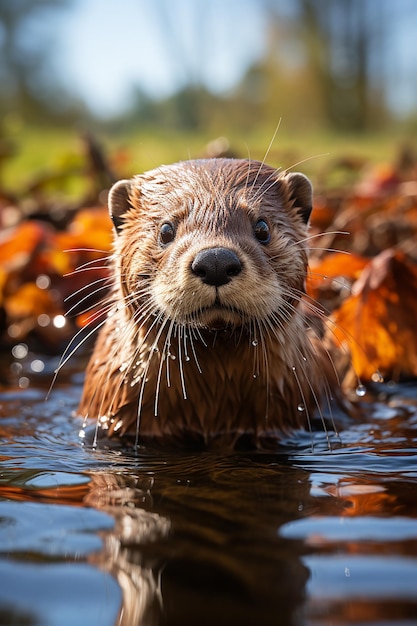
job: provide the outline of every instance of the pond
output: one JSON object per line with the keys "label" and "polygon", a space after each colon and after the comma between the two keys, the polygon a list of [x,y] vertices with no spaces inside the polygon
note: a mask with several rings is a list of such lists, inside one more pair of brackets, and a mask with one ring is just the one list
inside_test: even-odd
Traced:
{"label": "pond", "polygon": [[331,450],[323,433],[297,434],[275,453],[177,453],[141,449],[137,451],[88,447],[79,436],[83,424],[73,416],[82,390],[82,362],[66,368],[46,403],[45,398],[57,362],[54,358],[28,353],[2,361],[0,373],[3,383],[0,399],[1,464],[0,483],[0,624],[72,626],[198,625],[326,625],[335,624],[405,625],[417,624],[417,384],[381,385],[371,398],[364,397],[362,418],[346,425],[338,435],[330,435]]}

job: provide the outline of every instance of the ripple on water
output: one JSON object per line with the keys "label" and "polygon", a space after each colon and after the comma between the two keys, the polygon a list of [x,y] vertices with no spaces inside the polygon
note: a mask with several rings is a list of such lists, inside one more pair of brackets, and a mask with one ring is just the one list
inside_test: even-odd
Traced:
{"label": "ripple on water", "polygon": [[389,544],[408,540],[417,541],[417,520],[399,516],[394,516],[390,518],[382,518],[370,515],[358,517],[312,515],[307,518],[296,520],[283,525],[279,530],[279,535],[286,538],[302,539],[309,545],[323,548],[332,544],[342,544],[350,541],[373,544],[383,541]]}
{"label": "ripple on water", "polygon": [[345,426],[341,433],[300,433],[288,438],[279,453],[230,454],[212,453],[177,454],[140,450],[136,455],[125,450],[89,449],[81,445],[77,434],[83,423],[72,417],[81,391],[81,378],[74,370],[57,384],[47,404],[44,400],[54,366],[45,358],[42,372],[29,369],[37,355],[22,355],[18,375],[30,378],[28,388],[9,388],[1,395],[0,554],[0,622],[107,626],[118,623],[122,614],[127,624],[142,622],[145,614],[150,626],[160,623],[157,616],[165,609],[164,623],[203,623],[256,625],[276,623],[277,617],[292,626],[294,614],[305,616],[305,624],[397,624],[417,623],[417,506],[415,496],[417,477],[417,389],[406,385],[403,397],[400,388],[382,384],[383,396],[364,400],[361,418]]}
{"label": "ripple on water", "polygon": [[102,530],[108,530],[114,527],[114,520],[104,512],[64,505],[32,502],[0,501],[0,547],[1,554],[7,545],[7,555],[17,558],[19,554],[33,553],[47,561],[51,558],[77,559],[102,548],[102,541],[96,533]]}
{"label": "ripple on water", "polygon": [[86,563],[73,563],[69,562],[41,564],[29,561],[15,560],[10,558],[4,559],[0,558],[0,617],[4,624],[47,624],[63,626],[111,626],[115,624],[121,600],[121,594],[116,582],[112,576]]}

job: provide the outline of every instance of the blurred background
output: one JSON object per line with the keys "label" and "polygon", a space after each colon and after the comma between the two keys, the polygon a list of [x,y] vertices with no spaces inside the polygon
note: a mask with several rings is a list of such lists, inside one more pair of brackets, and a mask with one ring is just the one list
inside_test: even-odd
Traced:
{"label": "blurred background", "polygon": [[[112,234],[106,204],[108,190],[114,181],[180,159],[228,155],[263,160],[276,167],[296,167],[311,177],[315,191],[312,232],[334,231],[311,251],[317,263],[332,249],[344,249],[361,257],[355,266],[352,256],[342,255],[338,263],[331,257],[326,268],[316,270],[317,284],[310,289],[329,311],[339,306],[349,289],[341,290],[339,279],[330,291],[326,278],[336,272],[351,284],[370,260],[389,248],[392,259],[405,252],[414,269],[403,270],[404,258],[398,260],[401,276],[413,275],[417,261],[417,0],[167,0],[0,0],[0,348],[34,337],[53,351],[78,328],[95,323],[103,293],[109,272],[102,261],[111,248]],[[384,304],[395,287],[380,295]],[[394,336],[395,346],[409,343]],[[411,294],[411,279],[406,281],[406,294]],[[417,357],[409,371],[417,373]]]}
{"label": "blurred background", "polygon": [[320,153],[365,155],[369,158],[391,158],[399,145],[413,146],[417,135],[417,2],[409,0],[163,0],[0,0],[0,133],[1,185],[16,188],[37,171],[59,164],[67,165],[79,155],[81,145],[73,140],[90,132],[112,150],[117,168],[137,172],[167,161],[221,152],[262,158],[279,123],[280,127],[271,159],[288,161],[313,157]]}

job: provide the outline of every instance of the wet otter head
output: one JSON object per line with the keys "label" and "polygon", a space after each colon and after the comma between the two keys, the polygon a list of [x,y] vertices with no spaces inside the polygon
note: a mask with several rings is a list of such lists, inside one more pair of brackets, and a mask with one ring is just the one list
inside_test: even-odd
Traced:
{"label": "wet otter head", "polygon": [[180,440],[198,438],[206,445],[214,441],[233,446],[240,437],[249,437],[255,446],[260,440],[302,423],[319,402],[327,383],[324,369],[325,352],[310,335],[299,304],[303,296],[307,264],[307,231],[312,202],[311,184],[303,174],[280,172],[262,163],[247,160],[211,159],[164,166],[129,180],[119,181],[109,192],[109,210],[115,226],[113,265],[114,284],[107,318],[101,330],[88,367],[80,411],[83,416],[95,416],[110,435],[135,434],[137,440],[151,438]]}
{"label": "wet otter head", "polygon": [[109,209],[117,231],[116,250],[119,264],[118,273],[121,289],[134,315],[145,300],[147,313],[167,318],[178,324],[214,330],[272,324],[285,326],[303,292],[307,261],[306,231],[312,203],[311,185],[305,176],[297,173],[279,174],[274,168],[247,160],[214,159],[188,162],[159,168],[142,176],[117,183],[110,192]]}

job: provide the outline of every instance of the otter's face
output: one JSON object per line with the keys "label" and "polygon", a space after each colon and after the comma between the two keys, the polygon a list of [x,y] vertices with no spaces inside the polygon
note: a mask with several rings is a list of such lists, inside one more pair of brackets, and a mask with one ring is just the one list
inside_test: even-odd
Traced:
{"label": "otter's face", "polygon": [[280,174],[274,169],[258,162],[228,159],[211,159],[164,166],[128,181],[121,181],[112,188],[109,197],[109,209],[116,228],[115,252],[121,288],[127,304],[140,324],[148,316],[156,315],[182,325],[208,329],[235,328],[262,323],[266,326],[283,327],[292,316],[303,292],[307,263],[307,226],[312,204],[311,183],[301,173]]}

